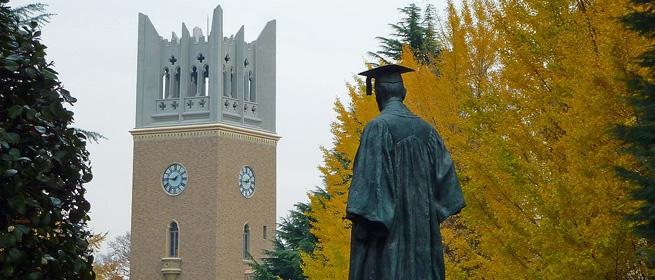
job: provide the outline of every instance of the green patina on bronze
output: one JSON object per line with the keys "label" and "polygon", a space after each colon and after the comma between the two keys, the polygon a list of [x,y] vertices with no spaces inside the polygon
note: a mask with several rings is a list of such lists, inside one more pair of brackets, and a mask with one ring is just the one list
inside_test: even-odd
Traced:
{"label": "green patina on bronze", "polygon": [[450,216],[456,214],[465,206],[462,191],[450,156],[437,131],[426,122],[414,114],[402,103],[406,92],[400,75],[409,69],[396,65],[386,65],[359,74],[375,79],[376,100],[381,113],[367,125],[362,135],[354,164],[353,176],[348,199],[347,218],[353,221],[349,280],[368,279],[445,279],[443,250],[439,224]]}

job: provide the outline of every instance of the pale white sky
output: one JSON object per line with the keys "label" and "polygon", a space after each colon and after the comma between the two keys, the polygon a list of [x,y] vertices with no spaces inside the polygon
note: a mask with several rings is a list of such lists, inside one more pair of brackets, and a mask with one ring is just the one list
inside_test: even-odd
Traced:
{"label": "pale white sky", "polygon": [[[285,216],[294,203],[307,200],[306,192],[322,184],[318,167],[321,163],[320,146],[331,146],[330,124],[335,118],[332,105],[336,99],[346,97],[346,82],[350,82],[355,74],[365,69],[366,51],[379,49],[375,36],[387,36],[391,31],[387,24],[398,22],[401,17],[397,9],[413,2],[423,7],[428,3],[435,4],[440,14],[444,14],[445,0],[340,0],[322,1],[300,0],[229,0],[225,1],[117,0],[112,1],[88,0],[40,0],[49,6],[48,11],[57,14],[43,29],[43,40],[47,47],[48,59],[55,61],[55,69],[64,85],[78,100],[73,109],[77,127],[98,132],[109,138],[99,143],[88,146],[91,156],[94,178],[87,186],[87,198],[92,206],[90,227],[93,232],[110,232],[110,238],[130,230],[132,173],[132,139],[129,131],[134,128],[135,116],[136,63],[137,47],[137,21],[139,12],[148,15],[161,36],[169,38],[172,31],[181,34],[182,21],[191,29],[195,26],[201,27],[207,36],[207,18],[219,3],[223,9],[225,37],[234,34],[241,25],[245,26],[245,41],[253,41],[268,20],[277,19],[277,133],[282,137],[277,149],[277,217]],[[10,1],[10,6],[21,6],[35,1]]]}

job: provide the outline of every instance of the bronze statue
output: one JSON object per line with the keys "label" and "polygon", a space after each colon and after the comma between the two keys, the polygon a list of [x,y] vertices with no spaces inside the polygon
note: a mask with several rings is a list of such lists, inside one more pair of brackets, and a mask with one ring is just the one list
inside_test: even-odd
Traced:
{"label": "bronze statue", "polygon": [[375,97],[381,113],[366,126],[360,140],[360,144],[354,163],[353,175],[349,193],[346,218],[352,221],[351,253],[349,280],[416,279],[424,280],[445,279],[443,251],[439,224],[450,216],[456,214],[465,206],[462,192],[451,158],[437,131],[426,122],[411,112],[403,103],[406,92],[400,74],[414,70],[398,65],[386,65],[360,73],[367,77],[367,94],[371,95],[371,79],[375,79]]}

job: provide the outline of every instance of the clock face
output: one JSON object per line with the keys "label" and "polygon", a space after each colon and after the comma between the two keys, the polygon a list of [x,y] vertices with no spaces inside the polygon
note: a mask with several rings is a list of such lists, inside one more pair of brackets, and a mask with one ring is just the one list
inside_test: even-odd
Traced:
{"label": "clock face", "polygon": [[242,195],[246,198],[251,198],[255,191],[255,175],[251,167],[246,166],[242,168],[239,174],[238,182],[239,184],[239,189]]}
{"label": "clock face", "polygon": [[167,194],[175,196],[181,193],[186,188],[188,180],[188,175],[186,169],[181,164],[177,163],[173,163],[166,168],[162,176],[162,185],[164,190]]}

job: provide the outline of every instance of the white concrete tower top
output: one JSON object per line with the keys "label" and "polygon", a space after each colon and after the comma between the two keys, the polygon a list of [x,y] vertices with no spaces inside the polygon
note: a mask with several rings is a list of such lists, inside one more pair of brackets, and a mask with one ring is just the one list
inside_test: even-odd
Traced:
{"label": "white concrete tower top", "polygon": [[219,6],[214,9],[211,29],[205,37],[201,28],[195,27],[191,36],[185,24],[182,24],[181,39],[173,32],[170,41],[160,36],[146,15],[139,14],[137,77],[136,128],[188,125],[194,124],[225,123],[275,133],[276,67],[276,25],[274,20],[268,22],[256,40],[248,43],[244,41],[244,26],[240,28],[236,34],[229,37],[223,37],[222,10]]}

